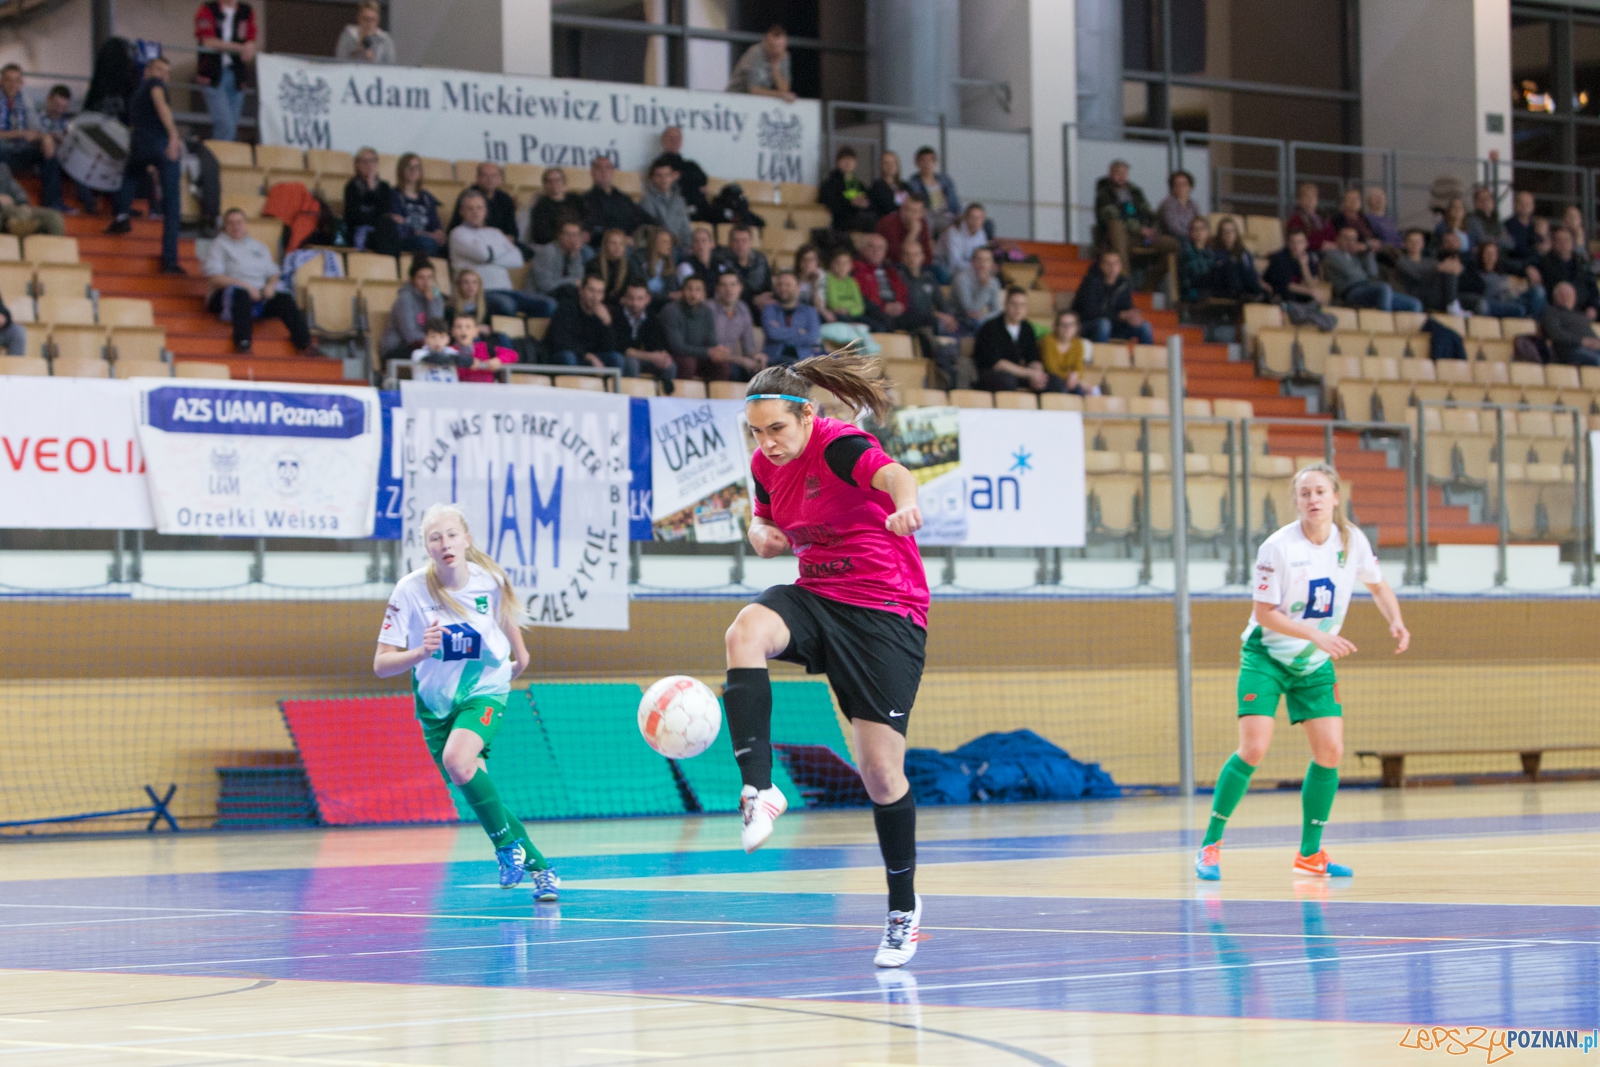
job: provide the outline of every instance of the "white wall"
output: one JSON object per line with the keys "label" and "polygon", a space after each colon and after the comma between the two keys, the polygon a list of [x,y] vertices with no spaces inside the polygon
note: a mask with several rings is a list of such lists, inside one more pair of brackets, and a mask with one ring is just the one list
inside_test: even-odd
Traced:
{"label": "white wall", "polygon": [[1066,241],[1066,193],[1063,186],[1062,127],[1076,118],[1075,7],[1073,0],[1031,0],[1029,7],[1028,40],[1031,75],[1026,103],[1029,124],[1033,131],[1034,236],[1040,241]]}
{"label": "white wall", "polygon": [[501,0],[501,15],[502,73],[549,77],[551,73],[551,0]]}
{"label": "white wall", "polygon": [[[395,40],[398,62],[404,65],[437,67],[487,72],[500,72],[505,61],[501,0],[390,0],[389,13],[390,31]],[[545,17],[545,72],[549,69],[548,16]]]}

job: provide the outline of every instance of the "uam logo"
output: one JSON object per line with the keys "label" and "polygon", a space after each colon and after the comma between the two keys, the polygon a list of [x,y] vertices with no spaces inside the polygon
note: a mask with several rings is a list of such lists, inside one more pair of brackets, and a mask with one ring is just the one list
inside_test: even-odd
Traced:
{"label": "uam logo", "polygon": [[269,473],[275,490],[282,496],[292,496],[297,494],[303,486],[305,469],[304,462],[298,453],[291,451],[283,451],[273,456]]}
{"label": "uam logo", "polygon": [[758,179],[775,182],[798,182],[804,180],[803,163],[804,126],[800,115],[784,112],[781,108],[758,115],[757,134],[758,152]]}
{"label": "uam logo", "polygon": [[331,124],[328,118],[331,110],[331,87],[323,77],[313,78],[304,70],[284,73],[278,89],[278,103],[282,112],[283,136],[287,144],[308,148],[331,148]]}
{"label": "uam logo", "polygon": [[240,459],[237,449],[226,445],[219,445],[212,449],[209,456],[210,472],[207,483],[207,492],[213,496],[238,496],[241,492],[240,479],[238,474]]}

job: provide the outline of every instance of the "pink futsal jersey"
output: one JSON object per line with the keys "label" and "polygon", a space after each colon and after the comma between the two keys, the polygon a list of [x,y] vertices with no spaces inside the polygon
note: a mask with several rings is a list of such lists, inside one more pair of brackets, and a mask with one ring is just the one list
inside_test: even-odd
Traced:
{"label": "pink futsal jersey", "polygon": [[[874,474],[892,461],[872,437],[852,424],[819,416],[804,452],[788,463],[778,467],[757,450],[750,465],[757,485],[754,514],[773,523],[786,534],[799,560],[799,586],[826,598],[850,605],[895,612],[925,629],[930,595],[916,538],[889,533],[884,523],[895,507],[889,494],[870,488]],[[856,460],[851,472],[854,486],[834,472],[824,455],[830,444],[849,435],[864,437],[869,444]]]}

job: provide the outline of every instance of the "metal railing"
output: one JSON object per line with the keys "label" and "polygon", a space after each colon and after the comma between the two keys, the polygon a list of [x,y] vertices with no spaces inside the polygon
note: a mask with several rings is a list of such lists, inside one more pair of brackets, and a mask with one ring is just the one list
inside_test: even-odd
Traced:
{"label": "metal railing", "polygon": [[[493,368],[496,382],[511,383],[515,378],[534,375],[552,377],[559,375],[600,378],[606,392],[619,393],[622,372],[620,368],[580,365],[520,363],[503,365]],[[417,379],[417,370],[430,366],[421,360],[408,358],[389,358],[385,364],[384,389],[396,389],[401,381]]]}
{"label": "metal railing", "polygon": [[[1273,170],[1219,165],[1213,157],[1209,162],[1211,205],[1214,211],[1223,201],[1233,205],[1247,204],[1270,205],[1277,217],[1282,218],[1288,214],[1290,200],[1287,173],[1287,147],[1285,142],[1270,138],[1186,131],[1178,135],[1177,146],[1178,169],[1185,169],[1184,153],[1186,148],[1205,146],[1209,150],[1212,145],[1234,145],[1272,149],[1275,158]],[[1272,195],[1255,193],[1223,192],[1224,179],[1229,179],[1236,185],[1239,179],[1273,182],[1275,191]]]}

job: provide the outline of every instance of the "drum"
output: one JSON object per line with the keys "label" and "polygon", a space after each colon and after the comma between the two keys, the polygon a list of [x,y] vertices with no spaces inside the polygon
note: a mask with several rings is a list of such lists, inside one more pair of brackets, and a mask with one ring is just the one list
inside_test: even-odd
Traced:
{"label": "drum", "polygon": [[63,171],[79,183],[92,189],[105,192],[114,192],[120,188],[129,148],[130,136],[126,127],[116,119],[93,112],[84,112],[73,121],[62,146],[58,148],[56,157]]}

